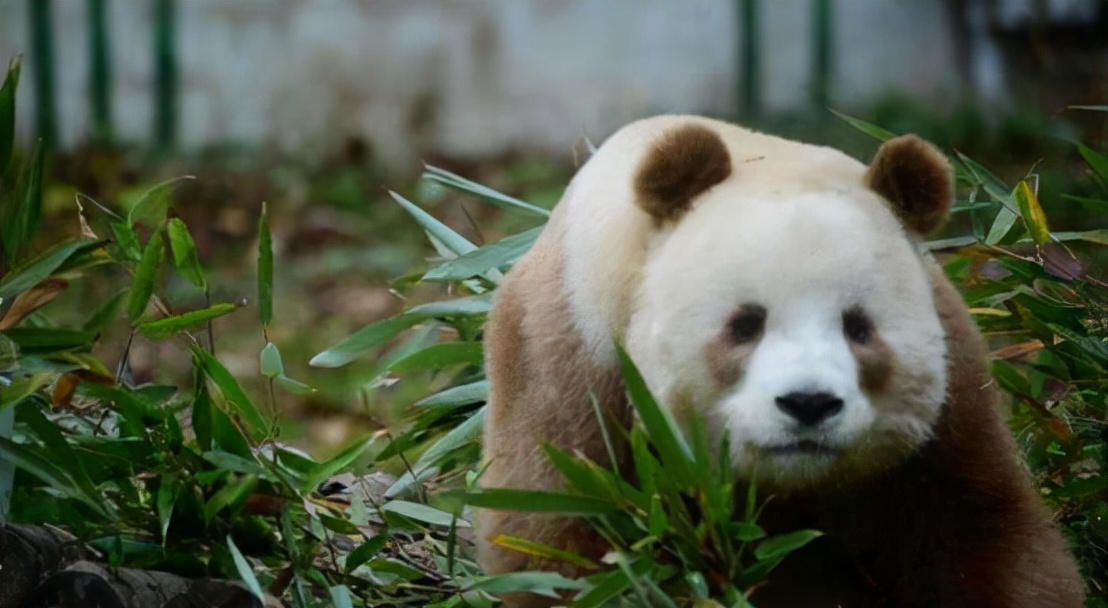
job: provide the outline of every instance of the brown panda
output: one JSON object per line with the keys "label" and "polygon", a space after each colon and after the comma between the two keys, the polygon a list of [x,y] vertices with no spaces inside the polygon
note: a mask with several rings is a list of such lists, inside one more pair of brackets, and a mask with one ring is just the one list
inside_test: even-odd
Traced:
{"label": "brown panda", "polygon": [[[659,400],[679,417],[694,411],[730,440],[731,459],[741,479],[757,478],[762,495],[774,494],[761,522],[773,533],[809,526],[827,535],[788,559],[751,598],[758,607],[938,607],[1075,608],[1082,605],[1083,587],[1074,561],[1024,470],[998,408],[984,343],[958,294],[920,243],[945,219],[952,201],[952,169],[939,151],[912,135],[884,143],[869,168],[836,150],[779,139],[715,120],[688,116],[662,116],[633,123],[613,135],[575,176],[538,241],[500,286],[485,334],[490,395],[483,443],[487,462],[483,486],[547,490],[563,486],[539,447],[546,441],[604,462],[608,459],[592,398],[614,419],[629,425],[631,417],[619,370],[616,344],[624,347]],[[537,560],[491,543],[501,533],[600,557],[606,547],[584,522],[557,517],[484,510],[477,520],[480,563],[491,573],[543,568],[578,574],[571,565]],[[549,606],[550,599],[516,595],[505,600],[511,606]]]}

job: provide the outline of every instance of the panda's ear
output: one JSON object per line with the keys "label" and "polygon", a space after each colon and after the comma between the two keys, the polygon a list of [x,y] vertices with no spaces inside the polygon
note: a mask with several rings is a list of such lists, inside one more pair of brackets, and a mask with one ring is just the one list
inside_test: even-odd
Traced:
{"label": "panda's ear", "polygon": [[690,207],[695,197],[727,178],[731,172],[731,161],[726,147],[719,135],[707,127],[695,124],[687,124],[665,132],[655,139],[640,165],[634,179],[634,187],[637,204],[659,222],[677,218]]}
{"label": "panda's ear", "polygon": [[946,218],[953,200],[954,190],[952,168],[945,156],[930,144],[914,135],[904,135],[886,141],[878,150],[865,177],[865,184],[890,202],[895,212],[906,226],[920,235],[926,235],[940,226]]}

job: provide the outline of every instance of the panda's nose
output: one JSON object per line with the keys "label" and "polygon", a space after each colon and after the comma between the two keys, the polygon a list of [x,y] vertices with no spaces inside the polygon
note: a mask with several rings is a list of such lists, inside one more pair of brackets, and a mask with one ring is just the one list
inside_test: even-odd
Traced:
{"label": "panda's nose", "polygon": [[778,408],[798,421],[805,426],[814,426],[835,415],[843,409],[843,400],[832,394],[824,392],[807,393],[803,392],[794,392],[782,396],[776,397],[775,401]]}

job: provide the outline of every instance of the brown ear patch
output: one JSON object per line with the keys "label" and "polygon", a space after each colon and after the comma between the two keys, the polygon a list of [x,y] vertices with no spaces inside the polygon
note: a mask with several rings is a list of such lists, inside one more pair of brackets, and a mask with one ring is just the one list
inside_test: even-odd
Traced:
{"label": "brown ear patch", "polygon": [[923,236],[940,227],[946,217],[953,200],[954,187],[951,167],[945,156],[930,144],[914,135],[904,135],[887,141],[879,149],[865,177],[865,184],[893,204],[893,209],[907,227]]}
{"label": "brown ear patch", "polygon": [[717,133],[702,125],[688,124],[662,134],[653,144],[639,168],[634,180],[634,185],[637,204],[659,221],[675,219],[690,207],[693,198],[727,178],[731,172],[731,160],[725,145]]}

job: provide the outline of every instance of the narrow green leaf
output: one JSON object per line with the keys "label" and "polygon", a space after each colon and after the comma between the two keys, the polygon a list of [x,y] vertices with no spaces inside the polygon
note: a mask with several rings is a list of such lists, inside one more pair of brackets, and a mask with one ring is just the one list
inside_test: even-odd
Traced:
{"label": "narrow green leaf", "polygon": [[315,393],[316,389],[304,383],[291,378],[285,375],[279,375],[274,378],[275,383],[285,391],[291,394],[298,395],[305,395]]}
{"label": "narrow green leaf", "polygon": [[898,135],[889,131],[865,121],[847,115],[834,110],[829,110],[835,115],[849,124],[856,129],[880,141],[886,141]]}
{"label": "narrow green leaf", "polygon": [[266,326],[272,321],[273,307],[273,283],[274,263],[272,245],[272,239],[269,226],[269,220],[266,205],[263,203],[258,225],[259,239],[257,276],[258,298],[258,309],[260,321]]}
{"label": "narrow green leaf", "polygon": [[345,585],[335,585],[328,588],[328,591],[334,608],[353,608],[353,603],[352,594],[350,588]]}
{"label": "narrow green leaf", "polygon": [[255,597],[260,603],[264,603],[265,599],[262,589],[249,563],[239,550],[232,539],[231,535],[227,535],[226,540],[228,547],[240,578]]}
{"label": "narrow green leaf", "polygon": [[500,534],[492,540],[492,544],[520,553],[547,560],[559,561],[575,565],[583,568],[596,570],[600,568],[598,564],[574,552],[516,537]]}
{"label": "narrow green leaf", "polygon": [[8,328],[4,333],[19,346],[20,350],[24,355],[33,354],[52,354],[60,351],[75,350],[89,350],[96,334],[89,332],[28,326]]}
{"label": "narrow green leaf", "polygon": [[587,583],[581,580],[570,579],[553,572],[528,572],[524,571],[476,578],[470,588],[475,590],[479,589],[489,593],[498,594],[510,592],[526,592],[553,598],[559,598],[558,589],[584,589]]}
{"label": "narrow green leaf", "polygon": [[43,142],[39,141],[36,145],[29,165],[25,168],[21,184],[23,193],[15,193],[14,199],[0,208],[0,239],[3,245],[3,251],[9,260],[18,260],[30,245],[31,241],[41,225],[42,203],[42,187],[44,156]]}
{"label": "narrow green leaf", "polygon": [[267,342],[260,354],[260,368],[263,376],[271,378],[284,375],[284,368],[280,353],[276,345],[271,342]]}
{"label": "narrow green leaf", "polygon": [[14,145],[15,125],[16,94],[21,68],[21,56],[17,55],[10,61],[4,82],[0,89],[0,179],[5,175],[11,158]]}
{"label": "narrow green leaf", "polygon": [[244,422],[252,435],[256,438],[268,435],[270,426],[268,421],[257,409],[228,370],[214,357],[209,353],[198,347],[193,347],[194,362],[203,372],[218,388]]}
{"label": "narrow green leaf", "polygon": [[[428,505],[401,500],[391,500],[381,507],[382,512],[396,514],[420,522],[436,526],[449,527],[455,519],[452,514],[435,508]],[[469,527],[469,523],[458,519],[457,525]]]}
{"label": "narrow green leaf", "polygon": [[144,313],[153,294],[158,271],[162,264],[164,257],[164,240],[160,231],[152,233],[142,257],[135,270],[128,302],[128,317],[132,324],[136,323]]}
{"label": "narrow green leaf", "polygon": [[1108,186],[1108,157],[1083,144],[1079,144],[1078,147],[1079,152],[1091,169]]}
{"label": "narrow green leaf", "polygon": [[1019,210],[1011,195],[1011,189],[1001,180],[986,168],[962,153],[958,152],[957,155],[973,177],[977,179],[986,192],[995,200],[1000,203],[1014,215]]}
{"label": "narrow green leaf", "polygon": [[476,382],[449,388],[424,399],[414,404],[419,407],[458,407],[481,402],[487,400],[489,387],[489,380],[481,380]]}
{"label": "narrow green leaf", "polygon": [[0,281],[0,299],[8,301],[15,296],[30,289],[48,277],[64,264],[69,258],[82,252],[101,247],[106,242],[87,239],[75,239],[62,242],[34,258],[23,263],[6,274]]}
{"label": "narrow green leaf", "polygon": [[1044,244],[1050,242],[1051,237],[1046,218],[1036,194],[1031,188],[1027,180],[1021,180],[1013,192],[1013,196],[1019,207],[1023,221],[1035,244]]}
{"label": "narrow green leaf", "polygon": [[384,534],[380,534],[369,539],[357,547],[347,555],[345,565],[345,570],[348,574],[375,556],[385,547],[390,537]]}
{"label": "narrow green leaf", "polygon": [[464,318],[477,317],[488,313],[491,308],[491,292],[467,297],[430,302],[416,306],[403,313],[406,316],[416,317],[422,320],[437,318]]}
{"label": "narrow green leaf", "polygon": [[176,477],[171,474],[162,476],[156,498],[156,507],[159,519],[159,530],[163,547],[164,547],[167,541],[168,530],[172,519],[172,516],[181,487]]}
{"label": "narrow green leaf", "polygon": [[994,245],[1000,243],[1011,230],[1020,217],[1005,207],[1001,207],[985,239],[985,244]]}
{"label": "narrow green leaf", "polygon": [[757,560],[769,560],[784,556],[803,547],[813,540],[823,535],[822,533],[814,530],[800,530],[768,538],[760,543],[753,553]]}
{"label": "narrow green leaf", "polygon": [[[0,410],[17,405],[28,397],[34,394],[52,381],[52,374],[46,373],[39,373],[13,381],[10,385],[0,385],[4,389],[0,391]],[[0,338],[5,337],[1,333]]]}
{"label": "narrow green leaf", "polygon": [[460,191],[477,197],[497,206],[504,208],[521,210],[542,217],[549,217],[550,213],[548,210],[506,195],[483,185],[469,180],[446,170],[431,166],[426,166],[423,178],[435,182],[439,183]]}
{"label": "narrow green leaf", "polygon": [[347,447],[331,458],[317,465],[306,477],[302,489],[306,492],[312,491],[322,482],[333,475],[349,467],[369,449],[375,443],[375,439],[371,436],[359,440]]}
{"label": "narrow green leaf", "polygon": [[167,224],[167,231],[176,269],[180,275],[201,289],[207,289],[207,281],[201,265],[195,243],[185,223],[178,218],[171,218]]}
{"label": "narrow green leaf", "polygon": [[137,330],[148,338],[155,340],[162,340],[173,336],[180,332],[233,312],[238,308],[234,303],[219,303],[210,307],[139,324]]}
{"label": "narrow green leaf", "polygon": [[199,449],[203,452],[212,450],[213,424],[213,418],[212,405],[206,382],[200,369],[195,367],[193,374],[194,391],[192,401],[191,422]]}
{"label": "narrow green leaf", "polygon": [[494,488],[487,488],[473,491],[450,491],[443,494],[444,498],[460,499],[470,506],[509,511],[545,513],[557,513],[565,515],[608,515],[617,511],[619,507],[608,501],[595,498],[555,492]]}
{"label": "narrow green leaf", "polygon": [[416,205],[398,194],[390,191],[390,196],[416,219],[430,237],[434,238],[456,256],[461,256],[476,250],[477,246],[472,243]]}
{"label": "narrow green leaf", "polygon": [[1108,245],[1108,229],[1099,229],[1095,230],[1074,232],[1060,232],[1054,233],[1054,237],[1063,242],[1070,241],[1083,241],[1101,245]]}
{"label": "narrow green leaf", "polygon": [[203,508],[203,516],[205,523],[209,524],[220,511],[242,504],[251,494],[257,486],[258,478],[254,475],[245,475],[240,479],[222,487],[206,502]]}
{"label": "narrow green leaf", "polygon": [[424,320],[418,316],[402,315],[373,323],[348,336],[335,345],[318,354],[310,360],[309,364],[316,367],[333,368],[340,367],[366,354],[372,350],[381,346],[403,331],[412,327]]}
{"label": "narrow green leaf", "polygon": [[621,349],[619,353],[624,380],[633,405],[659,454],[663,465],[676,479],[690,481],[695,479],[691,469],[694,465],[692,451],[682,431],[668,410],[657,403],[647,387],[645,381],[628,355]]}
{"label": "narrow green leaf", "polygon": [[121,221],[119,222],[112,222],[110,226],[117,246],[125,259],[137,262],[142,259],[142,249],[140,246],[137,234],[132,227]]}
{"label": "narrow green leaf", "polygon": [[391,371],[402,373],[417,370],[434,370],[456,365],[480,365],[483,360],[483,345],[479,342],[452,342],[446,343],[434,344],[393,362],[389,367]]}
{"label": "narrow green leaf", "polygon": [[449,261],[428,271],[421,279],[427,281],[458,281],[481,275],[491,270],[497,270],[513,264],[530,249],[541,232],[543,227],[539,227],[509,236],[493,244],[488,245]]}
{"label": "narrow green leaf", "polygon": [[170,196],[178,183],[184,180],[193,180],[195,176],[187,175],[167,180],[155,185],[146,191],[131,209],[128,215],[128,226],[134,227],[138,222],[158,231],[162,229],[166,222]]}
{"label": "narrow green leaf", "polygon": [[124,297],[128,295],[128,291],[124,290],[118,292],[102,301],[84,323],[82,329],[85,331],[98,334],[102,332],[115,320]]}
{"label": "narrow green leaf", "polygon": [[11,462],[16,466],[57,490],[63,494],[84,504],[94,512],[106,518],[114,519],[111,513],[105,510],[97,496],[87,494],[71,479],[69,475],[49,460],[40,456],[31,450],[6,438],[0,437],[0,457]]}
{"label": "narrow green leaf", "polygon": [[1091,111],[1108,112],[1108,105],[1072,105],[1067,107],[1071,109],[1087,110]]}

